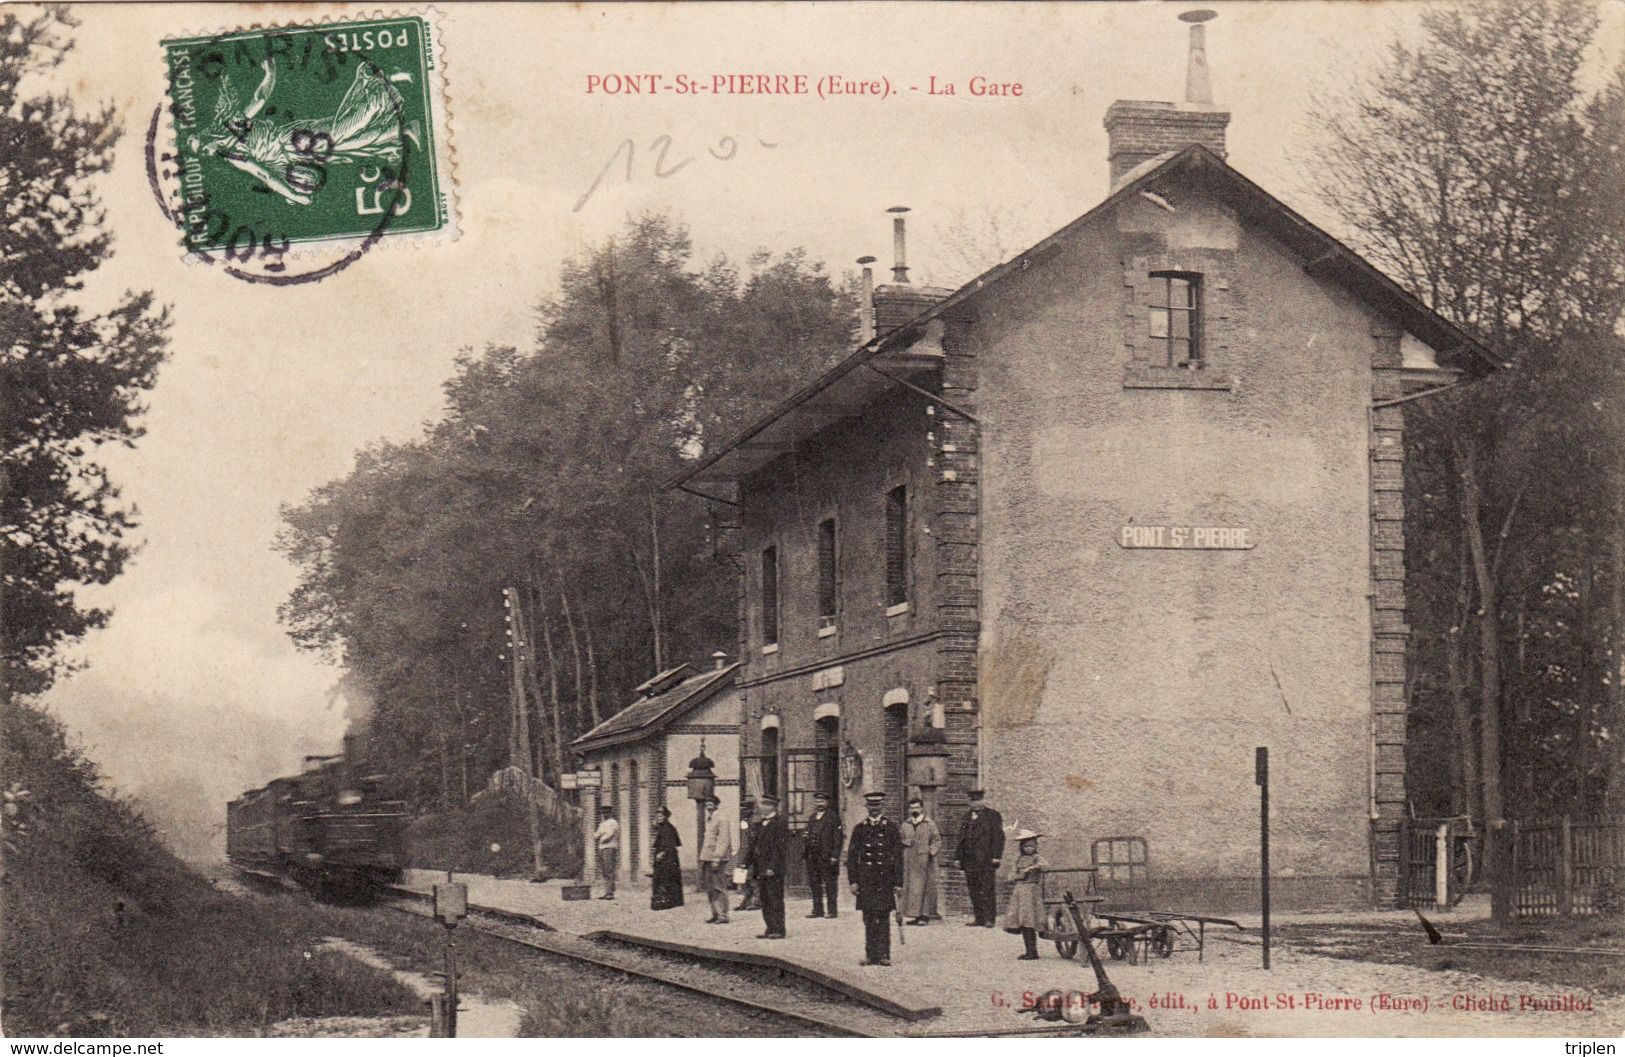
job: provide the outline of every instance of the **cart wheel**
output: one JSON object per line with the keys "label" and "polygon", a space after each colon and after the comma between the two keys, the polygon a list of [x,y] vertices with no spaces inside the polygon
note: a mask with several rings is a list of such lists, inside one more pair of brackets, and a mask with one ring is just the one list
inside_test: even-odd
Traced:
{"label": "cart wheel", "polygon": [[1054,942],[1058,953],[1064,959],[1073,959],[1077,953],[1078,947],[1078,941],[1074,939],[1056,939]]}
{"label": "cart wheel", "polygon": [[1106,942],[1107,950],[1111,959],[1120,961],[1126,958],[1130,952],[1129,943],[1123,936],[1108,936]]}
{"label": "cart wheel", "polygon": [[1154,932],[1151,945],[1154,952],[1161,957],[1168,958],[1175,950],[1175,937],[1172,929],[1167,927],[1161,927]]}

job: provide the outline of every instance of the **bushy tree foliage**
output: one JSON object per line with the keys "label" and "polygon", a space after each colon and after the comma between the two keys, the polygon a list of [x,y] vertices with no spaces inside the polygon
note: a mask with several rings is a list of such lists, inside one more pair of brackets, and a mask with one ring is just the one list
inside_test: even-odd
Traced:
{"label": "bushy tree foliage", "polygon": [[1618,336],[1625,285],[1625,75],[1598,67],[1596,10],[1576,0],[1471,4],[1424,13],[1419,44],[1397,43],[1366,82],[1323,100],[1314,119],[1320,151],[1311,159],[1318,195],[1345,222],[1353,245],[1445,316],[1484,336],[1507,366],[1485,380],[1407,405],[1407,597],[1413,636],[1409,781],[1414,804],[1425,814],[1467,813],[1489,820],[1625,807],[1620,649],[1625,640],[1625,454],[1621,450],[1625,353]]}
{"label": "bushy tree foliage", "polygon": [[73,592],[75,585],[107,583],[119,573],[129,553],[125,541],[133,516],[95,456],[98,445],[114,442],[130,445],[139,437],[142,394],[152,386],[166,347],[167,313],[154,308],[150,294],[130,294],[109,312],[89,313],[76,301],[86,279],[110,254],[111,241],[94,190],[94,178],[110,167],[119,130],[111,110],[83,115],[63,96],[29,93],[29,82],[59,65],[70,45],[64,34],[75,24],[64,10],[50,9],[28,18],[11,9],[0,14],[0,403],[0,570],[0,624],[6,692],[34,693],[45,689],[62,668],[61,647],[105,622],[108,612],[80,605]]}
{"label": "bushy tree foliage", "polygon": [[301,584],[283,609],[283,619],[300,646],[331,651],[376,702],[368,742],[419,803],[454,802],[514,757],[503,588],[514,587],[530,647],[520,678],[531,712],[529,752],[545,780],[572,766],[568,742],[630,701],[630,690],[657,669],[735,649],[735,573],[716,546],[718,508],[660,490],[684,465],[830,365],[848,347],[854,304],[798,252],[697,266],[688,230],[666,217],[631,219],[616,237],[562,266],[559,295],[540,306],[536,344],[529,350],[499,347],[463,356],[446,388],[445,414],[416,441],[362,452],[355,471],[286,511],[281,546],[301,570]]}

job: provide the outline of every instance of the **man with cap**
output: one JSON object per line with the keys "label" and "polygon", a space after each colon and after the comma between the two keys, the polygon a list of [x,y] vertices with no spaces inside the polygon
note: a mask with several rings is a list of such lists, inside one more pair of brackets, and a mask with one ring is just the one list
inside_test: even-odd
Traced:
{"label": "man with cap", "polygon": [[781,939],[786,937],[784,893],[784,878],[786,864],[787,825],[778,812],[778,797],[764,794],[758,799],[764,816],[751,827],[752,841],[747,863],[755,877],[764,923],[764,931],[756,938]]}
{"label": "man with cap", "polygon": [[896,906],[896,893],[903,883],[903,861],[900,835],[897,824],[883,816],[884,792],[877,790],[865,794],[868,817],[854,826],[847,854],[848,877],[864,920],[866,953],[862,965],[890,966],[890,914]]}
{"label": "man with cap", "polygon": [[711,911],[707,923],[725,924],[729,923],[728,862],[733,853],[733,838],[731,825],[720,812],[720,798],[713,794],[705,802],[706,818],[700,854],[700,887],[707,894]]}
{"label": "man with cap", "polygon": [[808,820],[804,835],[804,856],[807,875],[812,897],[812,910],[808,918],[836,918],[841,854],[844,841],[844,828],[840,815],[831,808],[832,797],[827,792],[814,793],[814,811]]}
{"label": "man with cap", "polygon": [[985,791],[973,788],[969,793],[969,808],[960,825],[957,854],[959,867],[964,872],[975,919],[970,925],[990,928],[995,926],[997,915],[996,880],[1004,849],[1005,836],[1000,813],[985,804]]}

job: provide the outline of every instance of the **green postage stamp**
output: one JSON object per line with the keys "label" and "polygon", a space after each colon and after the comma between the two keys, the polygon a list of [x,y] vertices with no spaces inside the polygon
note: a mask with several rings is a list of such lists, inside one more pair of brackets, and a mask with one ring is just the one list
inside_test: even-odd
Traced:
{"label": "green postage stamp", "polygon": [[422,14],[263,28],[164,40],[172,148],[153,157],[152,177],[191,257],[224,264],[239,277],[283,281],[324,277],[386,240],[456,237],[455,204],[435,12]]}

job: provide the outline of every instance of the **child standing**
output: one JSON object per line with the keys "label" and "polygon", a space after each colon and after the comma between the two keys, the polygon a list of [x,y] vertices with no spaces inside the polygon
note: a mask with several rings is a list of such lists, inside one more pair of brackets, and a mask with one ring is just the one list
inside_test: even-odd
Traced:
{"label": "child standing", "polygon": [[1025,951],[1018,960],[1037,960],[1037,930],[1043,927],[1044,915],[1041,887],[1041,878],[1048,865],[1038,854],[1038,841],[1041,835],[1023,828],[1016,836],[1020,853],[1014,867],[1014,885],[1011,892],[1004,927],[1007,932],[1022,935]]}

